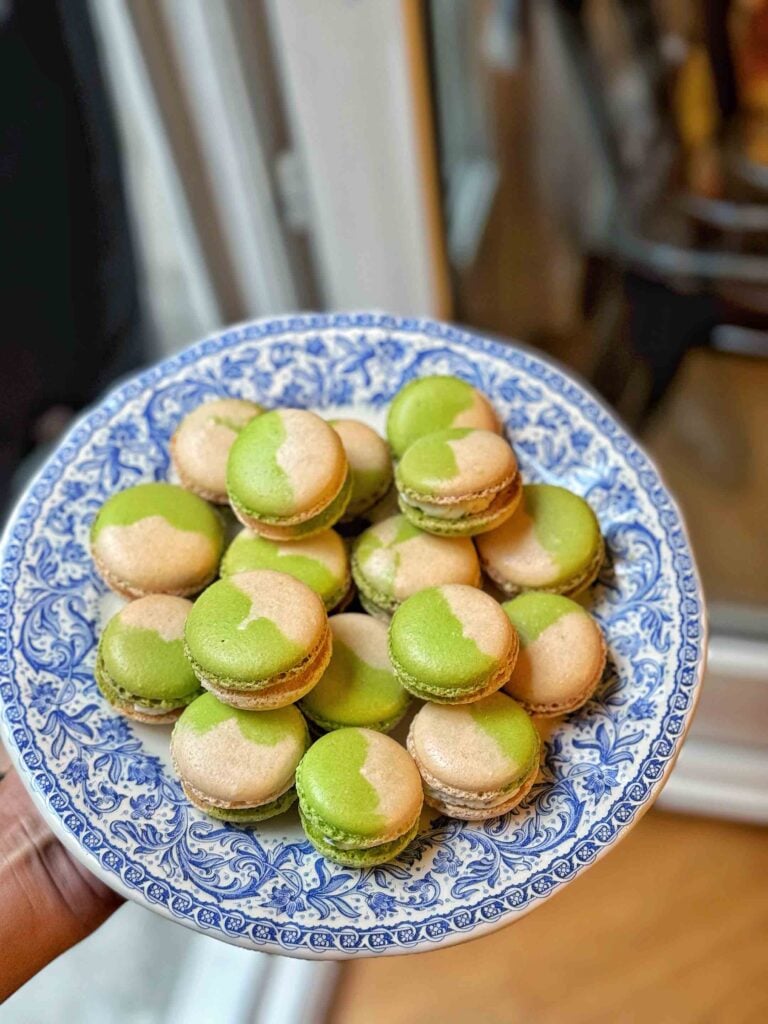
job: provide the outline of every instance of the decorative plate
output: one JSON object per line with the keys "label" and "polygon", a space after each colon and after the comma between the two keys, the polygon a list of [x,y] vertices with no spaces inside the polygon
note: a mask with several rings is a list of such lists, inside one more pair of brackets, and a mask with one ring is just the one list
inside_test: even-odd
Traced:
{"label": "decorative plate", "polygon": [[[680,514],[649,459],[598,400],[558,368],[527,350],[487,340],[439,323],[371,314],[295,316],[246,324],[205,340],[119,386],[76,424],[22,497],[5,534],[0,575],[0,691],[5,742],[34,798],[56,834],[88,867],[125,896],[195,929],[243,946],[303,957],[338,957],[412,952],[460,942],[512,922],[563,887],[610,849],[651,805],[673,765],[695,706],[703,663],[706,627],[700,584]],[[113,714],[93,683],[95,643],[110,602],[88,556],[88,528],[100,504],[116,489],[169,475],[168,439],[182,415],[207,398],[234,394],[271,406],[307,406],[327,414],[360,416],[381,430],[387,404],[407,379],[429,373],[452,373],[470,380],[489,395],[505,421],[527,479],[561,483],[588,498],[601,523],[609,556],[590,604],[606,633],[611,656],[603,683],[588,707],[558,722],[548,737],[541,781],[523,807],[490,823],[472,824],[425,815],[421,835],[395,863],[362,872],[338,867],[319,857],[304,839],[295,811],[251,830],[221,825],[188,805],[168,764],[168,729],[136,726]]]}

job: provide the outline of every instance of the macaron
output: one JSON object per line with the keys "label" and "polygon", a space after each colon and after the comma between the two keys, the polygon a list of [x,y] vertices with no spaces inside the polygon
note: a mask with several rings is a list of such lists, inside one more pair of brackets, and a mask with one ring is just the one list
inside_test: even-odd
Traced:
{"label": "macaron", "polygon": [[541,749],[540,737],[528,714],[519,704],[504,694],[496,693],[469,705],[449,706],[428,703],[422,707],[412,721],[407,740],[407,747],[422,777],[426,802],[444,815],[466,820],[482,820],[500,816],[518,805],[529,792],[538,775]]}
{"label": "macaron", "polygon": [[395,515],[368,528],[357,539],[352,548],[352,574],[358,588],[361,604],[373,615],[387,619],[403,601],[419,590],[448,583],[463,584],[480,587],[481,575],[476,549],[468,537],[437,537],[424,532],[414,525],[404,515]]}
{"label": "macaron", "polygon": [[91,550],[98,572],[111,589],[127,597],[135,598],[154,593],[188,596],[199,592],[216,576],[223,545],[222,523],[216,511],[200,497],[178,486],[166,483],[147,483],[130,487],[111,496],[99,510],[90,531]]}
{"label": "macaron", "polygon": [[185,623],[193,604],[186,599],[167,595],[148,595],[126,605],[109,620],[100,638],[96,657],[95,678],[100,690],[112,706],[130,718],[149,724],[163,724],[174,721],[185,707],[201,693],[200,685],[184,652],[183,640]]}
{"label": "macaron", "polygon": [[488,594],[470,586],[450,584],[419,591],[412,595],[395,612],[389,628],[389,650],[392,663],[400,682],[414,696],[439,703],[462,704],[476,701],[501,688],[511,676],[518,654],[519,641],[516,632],[499,604]]}
{"label": "macaron", "polygon": [[478,537],[476,543],[483,567],[488,575],[506,595],[511,597],[522,591],[538,590],[567,595],[577,594],[592,584],[597,576],[604,558],[604,544],[595,514],[583,498],[562,487],[545,484],[532,484],[524,486],[522,500],[513,516],[503,525]]}
{"label": "macaron", "polygon": [[281,814],[296,800],[295,778],[296,767],[310,744],[306,722],[295,706],[260,711],[242,710],[223,704],[210,692],[199,697],[187,707],[175,725],[171,739],[171,757],[184,791],[189,801],[212,817],[241,824],[253,823]]}
{"label": "macaron", "polygon": [[297,769],[296,780],[301,821],[310,843],[327,859],[346,866],[364,868],[380,864],[395,858],[416,835],[423,802],[421,781],[417,767],[408,752],[394,740],[376,731],[360,728],[344,728],[326,734],[310,747]]}
{"label": "macaron", "polygon": [[347,550],[343,540],[335,531],[329,529],[309,537],[290,542],[270,540],[244,528],[234,539],[225,554],[221,564],[220,573],[222,577],[259,569],[270,569],[286,573],[306,584],[319,595],[328,611],[344,606],[352,596],[352,585]]}
{"label": "macaron", "polygon": [[187,619],[185,631],[185,651],[201,684],[225,703],[248,710],[261,710],[282,707],[299,699],[317,683],[330,659],[332,640],[323,603],[315,592],[303,583],[284,573],[264,569],[230,576],[213,584],[197,599]]}
{"label": "macaron", "polygon": [[554,716],[575,710],[585,704],[593,694],[602,676],[606,661],[606,646],[602,632],[594,619],[581,605],[565,596],[531,591],[501,605],[520,637],[520,653],[511,677],[505,685],[506,692],[520,702],[530,713],[542,716]]}
{"label": "macaron", "polygon": [[306,717],[320,729],[328,731],[344,727],[364,727],[387,733],[398,723],[407,710],[411,700],[410,694],[399,683],[389,658],[386,625],[365,614],[347,613],[330,617],[329,624],[333,638],[331,659],[320,681],[299,703]]}
{"label": "macaron", "polygon": [[420,437],[447,428],[476,428],[501,433],[502,428],[494,409],[485,395],[467,382],[454,376],[434,375],[412,380],[397,393],[389,408],[386,429],[388,439],[395,458],[401,458],[409,446]]}
{"label": "macaron", "polygon": [[344,515],[351,494],[352,480],[341,438],[326,421],[309,411],[289,408],[270,411],[255,418],[240,433],[231,448],[227,465],[227,491],[233,510],[242,523],[256,532],[271,539],[290,540],[312,535],[330,527]]}
{"label": "macaron", "polygon": [[349,504],[342,518],[342,522],[351,522],[363,515],[377,504],[387,493],[392,483],[393,475],[391,454],[388,446],[381,436],[365,423],[352,419],[338,419],[328,421],[341,439],[349,465],[352,480]]}
{"label": "macaron", "polygon": [[257,403],[235,398],[223,398],[205,402],[183,418],[171,439],[170,450],[173,465],[183,486],[209,501],[219,504],[226,504],[228,500],[226,488],[226,469],[229,452],[235,439],[244,426],[263,411]]}
{"label": "macaron", "polygon": [[507,441],[491,431],[466,428],[449,428],[420,437],[406,450],[397,466],[395,477],[401,511],[419,528],[438,535],[476,535],[497,527],[513,514],[521,498],[522,483],[514,451]]}

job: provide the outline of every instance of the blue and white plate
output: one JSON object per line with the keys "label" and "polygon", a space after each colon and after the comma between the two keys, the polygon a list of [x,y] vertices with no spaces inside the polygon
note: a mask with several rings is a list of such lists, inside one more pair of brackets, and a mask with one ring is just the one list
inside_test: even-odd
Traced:
{"label": "blue and white plate", "polygon": [[[204,341],[121,385],[74,427],[22,498],[5,535],[0,576],[0,691],[5,741],[50,827],[87,866],[122,894],[181,923],[242,946],[309,958],[406,953],[463,941],[512,922],[563,887],[610,849],[650,806],[672,768],[694,709],[703,663],[706,626],[699,580],[679,512],[649,459],[596,399],[557,368],[532,353],[429,321],[358,314],[293,317],[246,324]],[[303,837],[295,811],[251,829],[224,826],[189,806],[168,763],[168,729],[135,726],[113,713],[93,681],[95,643],[110,602],[88,556],[88,528],[100,504],[117,489],[169,475],[169,438],[180,418],[201,401],[224,394],[252,399],[269,406],[307,406],[326,414],[359,416],[381,429],[387,405],[407,379],[430,373],[451,373],[468,379],[490,396],[514,443],[526,479],[560,483],[585,496],[599,517],[609,556],[590,603],[608,638],[610,665],[595,697],[584,709],[558,722],[548,737],[542,778],[525,806],[497,820],[475,825],[425,815],[421,834],[401,857],[385,867],[359,871],[333,865],[317,855]]]}

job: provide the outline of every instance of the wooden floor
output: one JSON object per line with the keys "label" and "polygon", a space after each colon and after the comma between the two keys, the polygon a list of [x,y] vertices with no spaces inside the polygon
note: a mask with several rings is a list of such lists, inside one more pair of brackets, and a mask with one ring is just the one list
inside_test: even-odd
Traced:
{"label": "wooden floor", "polygon": [[768,1020],[768,830],[651,811],[618,848],[568,888],[515,925],[475,942],[424,955],[360,961],[343,967],[342,983],[327,1024],[465,1024],[738,1024],[757,1024]]}

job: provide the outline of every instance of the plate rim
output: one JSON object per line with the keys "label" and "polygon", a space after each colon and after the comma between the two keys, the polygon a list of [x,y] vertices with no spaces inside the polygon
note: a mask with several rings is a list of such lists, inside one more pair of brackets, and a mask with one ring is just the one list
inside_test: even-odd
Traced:
{"label": "plate rim", "polygon": [[[7,704],[0,693],[0,735],[12,763],[44,821],[71,854],[118,894],[187,928],[243,948],[312,960],[339,960],[430,952],[482,937],[517,922],[592,867],[629,834],[656,801],[675,766],[698,706],[707,659],[709,626],[706,600],[685,517],[656,462],[607,403],[575,371],[524,343],[426,317],[406,317],[375,311],[286,314],[247,319],[217,330],[175,352],[119,380],[79,414],[22,491],[9,514],[0,542],[0,568],[6,564],[7,550],[32,492],[75,433],[109,402],[133,387],[143,391],[155,384],[155,378],[194,362],[205,353],[206,344],[218,351],[237,339],[232,336],[249,328],[261,331],[257,337],[241,340],[264,345],[277,335],[319,330],[366,327],[416,334],[470,350],[477,348],[504,360],[504,349],[518,350],[580,391],[605,415],[646,462],[664,493],[667,506],[674,512],[683,547],[690,563],[686,571],[694,585],[687,596],[697,603],[698,655],[683,724],[657,778],[650,782],[644,802],[633,806],[630,818],[616,827],[609,840],[597,843],[592,857],[579,863],[568,877],[555,880],[545,893],[532,892],[529,901],[521,908],[506,906],[495,916],[464,930],[456,926],[431,937],[426,931],[415,945],[392,942],[379,948],[361,944],[352,949],[339,945],[323,947],[285,945],[267,938],[260,943],[250,932],[234,933],[202,923],[196,918],[175,913],[166,902],[152,900],[140,883],[129,885],[116,869],[107,869],[65,824],[36,784],[12,736]],[[375,933],[384,924],[361,929],[366,934]],[[12,586],[1,581],[0,592]],[[349,923],[349,931],[362,931]]]}

